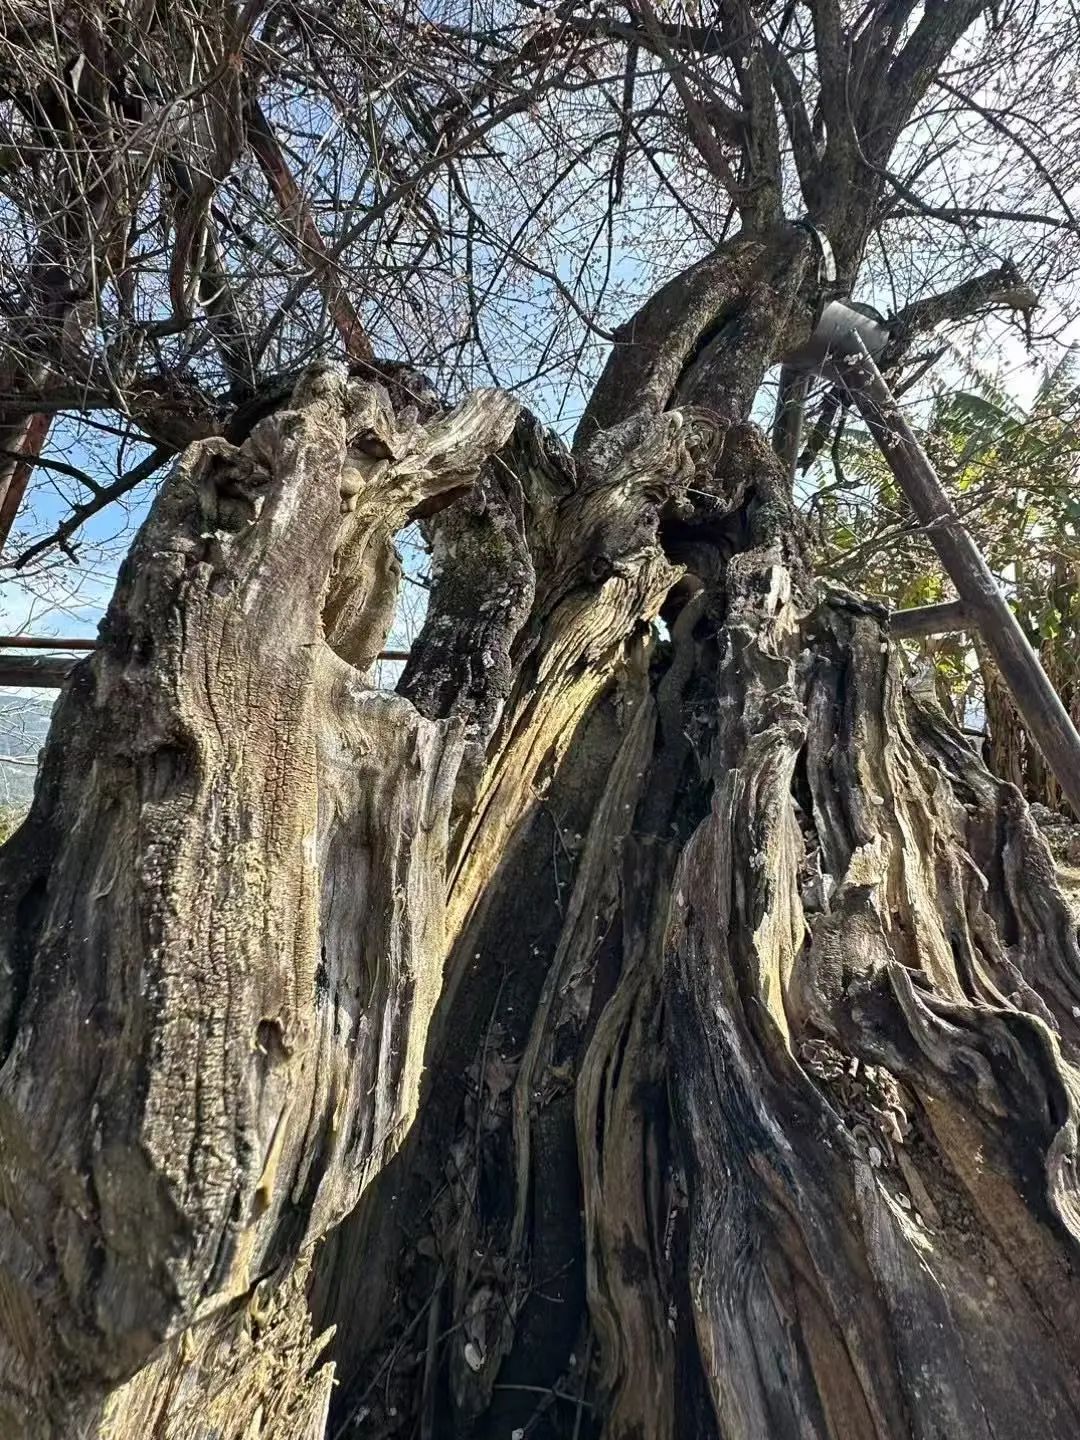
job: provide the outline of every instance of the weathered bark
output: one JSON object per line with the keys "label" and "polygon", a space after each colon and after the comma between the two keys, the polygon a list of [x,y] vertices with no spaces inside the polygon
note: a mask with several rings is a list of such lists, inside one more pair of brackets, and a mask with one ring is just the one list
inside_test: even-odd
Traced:
{"label": "weathered bark", "polygon": [[[979,645],[979,663],[987,737],[985,746],[987,762],[994,773],[1016,785],[1029,800],[1071,817],[1073,813],[1051,769],[1029,735],[1012,696],[991,656]],[[1075,677],[1075,661],[1069,639],[1058,635],[1038,647],[1041,663],[1074,723],[1080,720],[1080,696]]]}
{"label": "weathered bark", "polygon": [[[322,1256],[316,1310],[342,1323],[337,1353],[356,1378],[335,1410],[338,1425],[362,1418],[363,1433],[394,1434],[413,1425],[421,1376],[442,1373],[445,1387],[423,1433],[496,1435],[539,1426],[548,1434],[814,1436],[1073,1433],[1077,1425],[1073,1067],[1078,989],[1076,932],[1045,849],[1016,793],[994,781],[941,715],[902,687],[876,614],[848,600],[814,602],[776,464],[750,429],[731,430],[711,490],[739,496],[738,552],[675,623],[670,654],[607,742],[587,727],[553,776],[547,800],[580,849],[560,912],[560,877],[538,875],[547,825],[520,826],[450,962],[470,970],[429,1037],[432,1089],[410,1144]],[[388,1327],[377,1297],[391,1297],[400,1328]],[[399,1257],[389,1282],[370,1257]],[[611,757],[595,779],[599,746]]]}
{"label": "weathered bark", "polygon": [[[3,856],[5,977],[4,1154],[4,1376],[9,1412],[38,1413],[43,1433],[79,1433],[109,1390],[151,1360],[161,1343],[210,1318],[217,1345],[235,1350],[220,1312],[252,1297],[344,1215],[393,1151],[414,1113],[427,1020],[438,993],[448,812],[461,740],[452,724],[423,718],[405,700],[369,691],[321,638],[330,561],[365,518],[341,504],[347,442],[371,409],[371,388],[316,374],[297,391],[293,409],[264,421],[240,451],[220,441],[192,448],[162,493],[125,567],[96,652],[68,683],[58,707],[33,811]],[[494,394],[402,439],[390,482],[418,500],[453,477],[462,484],[513,424],[514,406]],[[225,1433],[247,1434],[242,1412]],[[128,1434],[122,1416],[105,1433]]]}
{"label": "weathered bark", "polygon": [[[779,461],[741,414],[769,357],[806,323],[803,240],[715,295],[675,334],[664,307],[622,393],[612,372],[572,454],[494,391],[421,424],[375,386],[314,374],[239,447],[209,441],[187,452],[135,543],[95,652],[63,690],[30,818],[0,854],[4,1038],[0,1218],[0,1380],[8,1428],[30,1435],[221,1437],[604,1435],[608,1440],[1075,1436],[1080,1425],[1075,1149],[1080,962],[1076,926],[1027,809],[924,698],[905,691],[876,610],[814,589]],[[392,614],[393,533],[419,516],[433,539],[434,583],[427,622],[395,696],[363,682]]]}

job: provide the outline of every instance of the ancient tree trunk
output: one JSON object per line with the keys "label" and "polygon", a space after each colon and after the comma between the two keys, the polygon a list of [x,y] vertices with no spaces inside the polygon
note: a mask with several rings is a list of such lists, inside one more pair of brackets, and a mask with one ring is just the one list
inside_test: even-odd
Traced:
{"label": "ancient tree trunk", "polygon": [[[876,610],[814,589],[780,464],[741,413],[783,326],[798,323],[801,264],[788,247],[705,345],[697,321],[653,364],[642,337],[632,387],[603,386],[573,454],[495,391],[421,423],[374,385],[314,374],[238,448],[219,441],[193,447],[164,488],[122,574],[101,641],[61,695],[31,817],[0,854],[4,1043],[0,1121],[0,1406],[11,1434],[291,1440],[344,1435],[852,1440],[1080,1434],[1077,1136],[1080,949],[1049,855],[1017,791],[997,781],[931,702],[906,691]],[[430,612],[396,695],[370,690],[364,677],[392,615],[395,530],[416,515],[429,527],[435,573]],[[732,276],[719,264],[708,273],[712,314]]]}

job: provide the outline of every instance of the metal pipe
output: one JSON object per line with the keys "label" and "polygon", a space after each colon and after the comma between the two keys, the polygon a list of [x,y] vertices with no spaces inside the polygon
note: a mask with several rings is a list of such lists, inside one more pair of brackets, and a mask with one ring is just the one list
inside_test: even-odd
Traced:
{"label": "metal pipe", "polygon": [[883,455],[928,536],[1010,690],[1018,711],[1076,815],[1080,818],[1080,736],[983,557],[952,506],[931,463],[900,410],[897,402],[856,331],[850,330],[835,364]]}

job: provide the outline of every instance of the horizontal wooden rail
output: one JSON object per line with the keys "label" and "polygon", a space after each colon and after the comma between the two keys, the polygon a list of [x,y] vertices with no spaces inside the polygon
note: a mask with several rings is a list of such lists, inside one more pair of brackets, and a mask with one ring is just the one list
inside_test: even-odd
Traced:
{"label": "horizontal wooden rail", "polygon": [[892,612],[889,621],[890,632],[894,637],[903,639],[932,636],[977,628],[967,605],[962,601],[950,601],[930,605],[906,608]]}
{"label": "horizontal wooden rail", "polygon": [[[73,655],[59,654],[38,655],[8,654],[0,653],[0,688],[60,688],[70,672],[79,661]],[[0,651],[7,650],[93,651],[96,647],[96,641],[81,639],[47,639],[40,637],[16,636],[0,636]],[[381,651],[376,659],[382,661],[404,661],[408,659],[410,651],[396,649]]]}
{"label": "horizontal wooden rail", "polygon": [[93,639],[78,638],[58,639],[46,637],[37,637],[26,635],[14,635],[12,636],[0,636],[0,648],[11,648],[41,650],[54,650],[90,651],[96,648],[98,642]]}
{"label": "horizontal wooden rail", "polygon": [[60,688],[68,674],[77,662],[69,656],[39,655],[0,655],[0,687],[19,687]]}

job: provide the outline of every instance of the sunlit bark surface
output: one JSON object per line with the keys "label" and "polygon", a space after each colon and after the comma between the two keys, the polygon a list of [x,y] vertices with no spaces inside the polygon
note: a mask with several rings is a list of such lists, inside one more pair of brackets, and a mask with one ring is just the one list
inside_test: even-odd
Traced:
{"label": "sunlit bark surface", "polygon": [[[640,329],[632,368],[605,378],[572,452],[497,390],[421,418],[373,382],[314,372],[237,447],[216,439],[189,448],[163,489],[125,565],[96,650],[62,692],[31,816],[0,854],[3,1052],[0,1098],[0,1429],[13,1435],[303,1440],[332,1436],[774,1440],[1075,1437],[1080,1431],[1076,1173],[1080,952],[1049,853],[1017,791],[993,777],[928,696],[910,692],[876,610],[814,585],[779,462],[744,415],[767,362],[805,328],[803,240],[733,248],[707,277],[706,299],[677,286]],[[433,546],[431,609],[395,695],[370,688],[400,573],[392,536],[420,516]],[[700,321],[740,286],[753,299],[703,346]]]}

